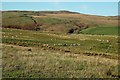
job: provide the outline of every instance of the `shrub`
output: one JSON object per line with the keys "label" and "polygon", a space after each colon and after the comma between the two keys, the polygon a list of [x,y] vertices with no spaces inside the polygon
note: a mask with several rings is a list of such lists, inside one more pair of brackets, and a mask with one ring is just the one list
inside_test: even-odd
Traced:
{"label": "shrub", "polygon": [[28,49],[28,51],[33,51],[30,49]]}
{"label": "shrub", "polygon": [[74,29],[71,29],[67,32],[70,33],[74,33]]}
{"label": "shrub", "polygon": [[39,31],[41,29],[37,27],[36,26],[35,31]]}

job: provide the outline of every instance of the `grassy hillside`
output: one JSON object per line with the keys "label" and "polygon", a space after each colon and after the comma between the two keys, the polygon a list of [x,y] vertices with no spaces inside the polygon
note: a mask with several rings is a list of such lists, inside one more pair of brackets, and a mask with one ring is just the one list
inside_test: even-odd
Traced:
{"label": "grassy hillside", "polygon": [[1,41],[2,39],[2,63],[3,61],[2,68],[2,72],[3,78],[21,78],[19,77],[26,78],[116,78],[120,77],[118,69],[119,64],[118,61],[118,51],[120,42],[118,40],[119,36],[118,35],[118,30],[120,30],[118,27],[117,21],[117,17],[115,16],[108,16],[110,17],[101,16],[89,15],[72,12],[66,11],[3,11],[2,14],[3,14],[2,19],[2,30],[0,34],[2,34]]}
{"label": "grassy hillside", "polygon": [[[85,29],[90,28],[88,29],[92,29],[94,27],[100,26],[97,29],[98,34],[102,32],[100,32],[102,28],[103,32],[103,34],[104,32],[104,30],[109,27],[116,27],[116,28],[115,30],[111,30],[113,31],[112,34],[116,34],[116,31],[115,31],[117,28],[118,24],[117,23],[117,18],[115,17],[109,17],[99,16],[89,15],[81,14],[73,12],[65,11],[41,11],[37,12],[33,11],[3,11],[2,14],[2,27],[7,28],[14,28],[28,30],[45,31],[47,31],[57,33],[69,33],[71,29],[72,30],[74,30],[70,33],[79,33],[81,30],[83,33],[87,33]],[[108,32],[105,33],[106,34],[110,34],[112,33],[108,31]],[[99,29],[100,27],[100,31]],[[94,35],[94,32],[93,33]]]}

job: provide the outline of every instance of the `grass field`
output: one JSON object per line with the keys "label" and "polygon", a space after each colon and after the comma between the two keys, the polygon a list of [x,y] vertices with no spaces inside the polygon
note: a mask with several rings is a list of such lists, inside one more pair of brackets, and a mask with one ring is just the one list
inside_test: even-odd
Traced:
{"label": "grass field", "polygon": [[105,78],[118,77],[118,62],[117,58],[118,54],[117,55],[118,47],[117,36],[102,35],[87,35],[79,34],[81,35],[75,34],[68,35],[66,34],[56,34],[45,32],[40,32],[25,30],[19,30],[15,29],[3,28],[2,33],[3,39],[2,37],[3,43],[3,77],[20,77],[47,78],[52,78],[50,77],[57,78],[85,78],[83,77],[90,78],[99,78],[97,77]]}
{"label": "grass field", "polygon": [[119,27],[113,27],[109,26],[111,27],[107,27],[101,26],[103,27],[96,27],[90,28],[80,31],[80,33],[87,34],[100,35],[118,35],[118,33]]}
{"label": "grass field", "polygon": [[2,77],[5,78],[60,78],[116,78],[120,77],[118,73],[118,65],[119,67],[118,58],[118,52],[119,48],[118,46],[120,43],[118,40],[119,38],[118,32],[119,28],[117,22],[117,18],[116,16],[110,17],[99,16],[80,14],[74,12],[64,11],[40,11],[42,12],[36,11],[3,11],[2,14],[3,14],[2,19],[2,32],[0,32],[1,35],[2,33],[1,41],[2,39],[2,69],[3,73]]}
{"label": "grass field", "polygon": [[[96,57],[92,56],[92,57],[78,54],[66,53],[57,51],[53,51],[45,50],[42,48],[25,47],[10,45],[4,45],[3,43],[3,77],[6,78],[16,78],[21,77],[26,78],[24,77],[31,78],[112,78],[117,77],[118,73],[118,64],[117,60],[108,59],[100,57],[101,56]],[[28,49],[32,49],[32,51],[28,51]]]}
{"label": "grass field", "polygon": [[113,37],[107,36],[109,37],[104,36],[100,36],[84,35],[78,35],[74,34],[68,35],[64,34],[62,35],[58,34],[46,33],[33,31],[25,30],[27,31],[22,30],[10,29],[4,29],[2,30],[3,32],[3,43],[7,43],[19,45],[28,46],[37,46],[41,45],[46,44],[50,46],[57,47],[65,49],[68,49],[74,52],[80,52],[78,51],[85,52],[95,52],[99,53],[97,52],[106,53],[117,54],[118,46],[117,36],[111,36]]}

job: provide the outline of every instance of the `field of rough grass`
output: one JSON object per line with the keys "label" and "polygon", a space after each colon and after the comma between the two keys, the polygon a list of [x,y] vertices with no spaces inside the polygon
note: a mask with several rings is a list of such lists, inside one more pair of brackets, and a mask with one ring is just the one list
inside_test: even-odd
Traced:
{"label": "field of rough grass", "polygon": [[[113,78],[117,77],[118,73],[118,61],[114,59],[111,59],[103,58],[99,56],[93,57],[95,56],[86,56],[78,54],[75,54],[63,52],[62,53],[58,51],[49,50],[37,47],[38,48],[24,47],[20,46],[10,45],[3,44],[3,78],[16,78],[20,77],[27,78]],[[31,49],[32,49],[32,51],[28,50]]]}
{"label": "field of rough grass", "polygon": [[76,34],[57,34],[46,32],[35,31],[25,30],[19,30],[15,29],[3,28],[2,31],[2,42],[3,48],[2,46],[3,54],[3,78],[10,78],[8,77],[15,78],[21,77],[34,78],[112,78],[119,77],[118,72],[118,44],[119,44],[118,40],[118,36],[114,35],[96,35]]}

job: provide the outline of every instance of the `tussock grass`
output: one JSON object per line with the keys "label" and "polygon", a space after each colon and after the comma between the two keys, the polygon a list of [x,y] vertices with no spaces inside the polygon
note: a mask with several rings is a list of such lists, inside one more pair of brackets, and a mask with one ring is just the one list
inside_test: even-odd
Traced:
{"label": "tussock grass", "polygon": [[57,51],[42,50],[41,48],[31,48],[32,50],[32,52],[31,52],[27,50],[29,47],[27,49],[27,47],[25,48],[21,46],[14,46],[14,44],[12,49],[11,46],[13,45],[4,45],[3,43],[3,78],[16,78],[20,77],[33,78],[74,78],[109,78],[113,77],[111,75],[107,75],[107,71],[108,73],[109,69],[113,76],[114,75],[118,75],[117,72],[117,67],[118,63],[117,60],[108,59],[99,57],[91,57],[77,54],[63,53],[58,52],[60,51],[55,52]]}

